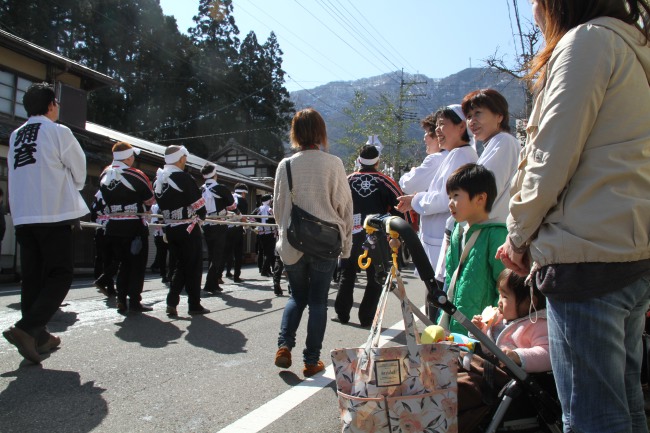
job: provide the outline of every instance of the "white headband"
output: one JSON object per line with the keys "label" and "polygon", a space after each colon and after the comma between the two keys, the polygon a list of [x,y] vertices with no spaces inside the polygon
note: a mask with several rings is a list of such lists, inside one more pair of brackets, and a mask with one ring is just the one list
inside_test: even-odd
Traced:
{"label": "white headband", "polygon": [[248,190],[240,188],[241,189],[235,189],[234,192],[237,193],[248,193]]}
{"label": "white headband", "polygon": [[203,178],[206,179],[210,179],[214,177],[217,173],[217,168],[218,167],[214,166],[212,171],[209,173],[203,175]]}
{"label": "white headband", "polygon": [[462,107],[460,104],[453,104],[446,107],[447,108],[453,110],[455,113],[463,122],[467,120],[463,112]]}
{"label": "white headband", "polygon": [[131,148],[121,151],[114,151],[113,154],[113,159],[116,161],[120,161],[125,160],[132,156],[134,154],[139,155],[140,153],[140,149],[136,148]]}
{"label": "white headband", "polygon": [[367,159],[360,157],[358,157],[357,161],[362,165],[371,166],[375,165],[379,160],[379,156],[376,157],[372,159]]}
{"label": "white headband", "polygon": [[168,164],[173,164],[177,162],[184,156],[189,156],[189,152],[187,150],[184,146],[181,146],[179,150],[173,153],[165,155],[165,163]]}

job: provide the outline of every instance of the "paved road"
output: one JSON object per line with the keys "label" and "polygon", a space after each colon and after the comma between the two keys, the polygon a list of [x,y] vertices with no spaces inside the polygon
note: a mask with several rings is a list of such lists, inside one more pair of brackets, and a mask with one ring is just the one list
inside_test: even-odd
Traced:
{"label": "paved road", "polygon": [[[304,316],[297,340],[300,346],[293,350],[294,364],[288,371],[279,370],[273,363],[282,312],[288,297],[274,297],[270,280],[259,276],[255,266],[243,270],[244,283],[236,285],[227,280],[222,295],[206,297],[202,303],[213,312],[205,316],[188,317],[185,296],[179,306],[180,319],[170,319],[165,314],[166,287],[152,273],[144,284],[143,303],[155,307],[152,313],[120,315],[116,312],[114,300],[107,300],[93,287],[89,278],[77,278],[64,304],[50,324],[50,330],[63,338],[62,346],[38,366],[25,363],[14,347],[0,337],[0,433],[61,432],[199,432],[332,433],[340,431],[338,408],[329,353],[332,348],[361,346],[369,332],[353,324],[328,323],[322,358],[329,369],[307,381],[302,378],[301,345],[305,337],[306,321]],[[7,328],[19,318],[19,287],[0,285],[0,328]],[[391,296],[384,322],[386,338],[403,344],[399,324],[400,316],[397,298]],[[420,305],[424,297],[424,285],[407,269],[403,274],[409,296]],[[337,289],[332,285],[329,302],[332,308]],[[358,289],[354,295],[358,306],[362,293]]]}

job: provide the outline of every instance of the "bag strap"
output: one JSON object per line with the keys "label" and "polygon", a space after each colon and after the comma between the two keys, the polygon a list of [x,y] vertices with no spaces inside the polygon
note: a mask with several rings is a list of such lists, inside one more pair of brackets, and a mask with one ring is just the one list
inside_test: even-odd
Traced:
{"label": "bag strap", "polygon": [[[449,286],[447,290],[447,299],[453,299],[455,292],[455,288],[456,282],[458,275],[463,263],[469,252],[473,246],[481,231],[481,229],[477,229],[479,230],[474,231],[470,238],[463,249],[462,253],[459,260],[459,263],[452,276]],[[445,312],[443,312],[438,324],[446,330],[449,330],[450,316]]]}
{"label": "bag strap", "polygon": [[292,176],[290,164],[290,159],[287,160],[286,169],[290,194],[292,205],[293,203],[293,191]]}

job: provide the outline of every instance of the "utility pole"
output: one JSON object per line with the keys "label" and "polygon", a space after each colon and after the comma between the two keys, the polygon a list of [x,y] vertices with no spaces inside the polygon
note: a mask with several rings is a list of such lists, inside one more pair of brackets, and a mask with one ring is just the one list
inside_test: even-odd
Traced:
{"label": "utility pole", "polygon": [[401,150],[404,140],[404,135],[405,123],[414,121],[417,117],[416,112],[405,104],[417,100],[418,97],[426,96],[426,94],[418,94],[410,93],[409,90],[412,86],[420,84],[427,84],[427,81],[414,81],[406,82],[404,79],[404,71],[402,67],[397,118],[398,122],[397,140],[396,151],[393,166],[398,179],[401,175],[401,168],[399,164],[401,157]]}

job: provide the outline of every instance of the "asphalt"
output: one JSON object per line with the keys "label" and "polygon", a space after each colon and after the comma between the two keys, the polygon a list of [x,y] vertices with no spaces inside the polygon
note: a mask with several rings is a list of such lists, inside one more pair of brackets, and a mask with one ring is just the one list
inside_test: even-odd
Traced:
{"label": "asphalt", "polygon": [[[212,312],[204,316],[189,316],[184,294],[179,307],[180,318],[168,318],[165,313],[166,287],[156,275],[148,273],[142,302],[155,308],[151,313],[117,314],[115,300],[104,297],[92,284],[92,278],[77,276],[66,300],[49,325],[49,330],[62,338],[62,345],[36,366],[23,361],[13,345],[0,338],[0,433],[63,432],[263,432],[333,433],[340,430],[338,406],[328,352],[334,348],[362,346],[369,332],[356,323],[356,308],[348,325],[328,322],[321,358],[329,369],[306,381],[302,375],[302,359],[307,318],[305,311],[293,353],[293,365],[287,370],[278,369],[273,362],[282,313],[288,297],[274,297],[271,280],[260,276],[255,265],[247,265],[242,272],[244,283],[236,284],[226,279],[221,296],[205,296],[201,303]],[[1,284],[0,289],[0,329],[12,325],[20,316],[20,291],[17,284]],[[424,286],[407,268],[403,273],[409,295],[418,305],[424,298]],[[390,297],[383,328],[402,323],[398,299]],[[395,343],[403,343],[403,336],[398,327],[384,330],[384,334]],[[333,283],[329,293],[329,306],[333,306],[337,287]],[[355,290],[356,306],[361,299],[362,289]],[[361,274],[357,288],[365,283]]]}

